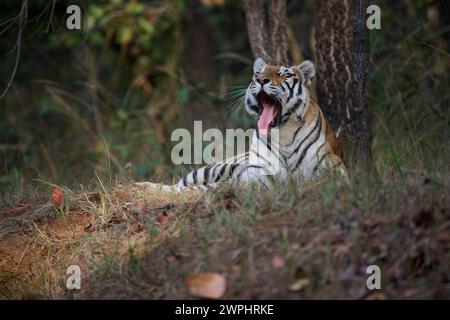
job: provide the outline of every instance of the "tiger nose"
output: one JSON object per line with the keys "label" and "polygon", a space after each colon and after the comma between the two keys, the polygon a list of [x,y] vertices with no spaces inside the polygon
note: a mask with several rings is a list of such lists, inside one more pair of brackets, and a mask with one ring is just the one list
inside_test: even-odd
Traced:
{"label": "tiger nose", "polygon": [[257,82],[261,84],[262,86],[267,83],[270,82],[270,79],[266,77],[263,75],[258,75],[256,78]]}

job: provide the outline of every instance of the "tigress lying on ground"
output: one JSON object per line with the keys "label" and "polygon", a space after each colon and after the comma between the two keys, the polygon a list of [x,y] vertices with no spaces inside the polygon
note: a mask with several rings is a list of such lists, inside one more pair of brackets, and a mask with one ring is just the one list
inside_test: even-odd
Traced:
{"label": "tigress lying on ground", "polygon": [[346,168],[342,161],[342,155],[335,136],[328,122],[316,102],[311,99],[309,89],[311,81],[315,74],[315,68],[312,62],[307,60],[297,66],[289,67],[268,65],[259,57],[254,63],[254,73],[252,81],[246,91],[245,100],[245,110],[257,119],[257,127],[253,136],[249,152],[194,170],[182,178],[176,185],[170,186],[144,182],[136,185],[180,191],[186,188],[205,189],[217,186],[224,182],[228,181],[235,185],[245,185],[250,182],[257,182],[269,188],[274,181],[283,182],[290,178],[308,180],[332,168],[337,169],[343,176],[347,177]]}

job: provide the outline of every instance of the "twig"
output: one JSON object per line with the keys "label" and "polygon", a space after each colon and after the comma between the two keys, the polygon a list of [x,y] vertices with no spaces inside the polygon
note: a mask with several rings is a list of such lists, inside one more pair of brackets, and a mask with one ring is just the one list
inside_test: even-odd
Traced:
{"label": "twig", "polygon": [[19,62],[21,50],[21,48],[22,32],[26,23],[27,19],[27,0],[23,0],[21,10],[19,14],[19,23],[18,38],[16,44],[17,52],[14,66],[13,71],[8,82],[6,87],[0,96],[0,100],[4,98],[11,85],[14,78],[16,74]]}
{"label": "twig", "polygon": [[49,20],[47,26],[46,32],[49,32],[50,26],[52,23],[53,16],[56,2],[56,0],[53,0],[52,7]]}

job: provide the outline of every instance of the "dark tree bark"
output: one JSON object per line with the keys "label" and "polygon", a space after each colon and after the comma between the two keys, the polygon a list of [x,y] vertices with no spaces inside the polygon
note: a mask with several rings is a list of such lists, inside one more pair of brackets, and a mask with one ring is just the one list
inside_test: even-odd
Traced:
{"label": "dark tree bark", "polygon": [[282,0],[272,0],[269,4],[269,18],[270,34],[271,56],[272,60],[277,64],[286,65],[288,64],[287,51],[287,32],[286,1]]}
{"label": "dark tree bark", "polygon": [[372,154],[371,149],[372,135],[370,123],[368,88],[369,49],[369,38],[368,29],[366,25],[366,9],[368,5],[368,0],[353,0],[353,18],[352,20],[353,26],[353,95],[352,106],[350,114],[351,122],[351,133],[356,139],[356,160],[361,167],[368,170],[372,167]]}
{"label": "dark tree bark", "polygon": [[287,39],[286,16],[286,0],[271,0],[269,3],[269,19],[267,19],[267,15],[265,11],[264,0],[243,0],[243,6],[246,14],[247,28],[250,44],[254,57],[264,59],[267,63],[288,65],[287,50]]}
{"label": "dark tree bark", "polygon": [[369,54],[369,45],[368,30],[366,26],[366,16],[367,0],[315,0],[315,27],[317,82],[317,92],[318,102],[335,131],[344,150],[345,161],[355,162],[365,169],[370,169],[372,162],[371,143],[372,137],[369,120],[367,82]]}
{"label": "dark tree bark", "polygon": [[271,57],[267,31],[266,16],[264,8],[264,0],[243,0],[244,9],[246,14],[247,29],[251,48],[253,54],[255,58],[258,57],[263,59],[266,61],[270,61]]}
{"label": "dark tree bark", "polygon": [[342,131],[346,131],[348,123],[347,118],[348,111],[351,107],[352,61],[351,47],[352,37],[351,31],[352,29],[350,15],[349,13],[351,0],[315,0],[315,16],[314,35],[316,46],[316,65],[317,95],[319,104],[330,122],[335,132],[340,136]]}

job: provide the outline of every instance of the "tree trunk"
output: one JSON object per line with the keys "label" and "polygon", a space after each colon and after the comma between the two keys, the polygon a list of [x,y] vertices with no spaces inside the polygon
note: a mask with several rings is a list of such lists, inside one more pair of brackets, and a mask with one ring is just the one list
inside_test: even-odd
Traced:
{"label": "tree trunk", "polygon": [[370,124],[370,117],[368,106],[369,99],[368,94],[368,78],[369,56],[369,36],[368,29],[366,25],[366,9],[368,5],[368,0],[353,0],[353,68],[353,93],[352,108],[350,112],[351,124],[351,133],[356,139],[356,160],[359,166],[368,171],[372,165],[372,154],[371,150],[372,134]]}
{"label": "tree trunk", "polygon": [[271,53],[271,57],[274,63],[284,65],[288,65],[287,50],[287,32],[286,1],[278,0],[272,0],[269,4],[269,15],[270,37]]}
{"label": "tree trunk", "polygon": [[319,104],[336,133],[342,138],[342,133],[347,131],[349,111],[351,107],[351,91],[352,77],[351,62],[352,58],[351,49],[351,41],[352,43],[350,4],[351,0],[315,0],[315,18],[314,35],[316,47],[316,67],[317,95]]}
{"label": "tree trunk", "polygon": [[259,57],[266,61],[271,61],[270,49],[267,34],[266,17],[264,9],[264,0],[243,0],[244,9],[246,14],[247,29],[251,48],[253,54],[255,58]]}
{"label": "tree trunk", "polygon": [[372,163],[371,142],[372,137],[369,120],[367,84],[369,49],[368,30],[366,26],[366,16],[367,0],[315,0],[315,33],[317,77],[317,92],[318,102],[337,135],[344,150],[345,162],[356,163],[365,169],[369,169]]}
{"label": "tree trunk", "polygon": [[[247,28],[251,49],[255,58],[261,58],[270,64],[276,64],[288,65],[287,53],[286,0],[271,0],[269,3],[269,15],[265,11],[264,0],[243,0],[243,5],[246,16]],[[267,20],[267,16],[270,18]]]}

